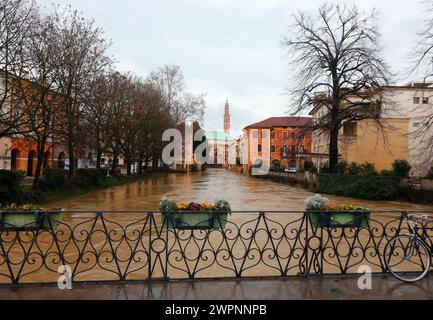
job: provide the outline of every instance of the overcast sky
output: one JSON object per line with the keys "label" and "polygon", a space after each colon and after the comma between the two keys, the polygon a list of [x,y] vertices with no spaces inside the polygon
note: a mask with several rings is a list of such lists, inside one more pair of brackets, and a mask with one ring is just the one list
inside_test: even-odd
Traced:
{"label": "overcast sky", "polygon": [[[165,64],[179,65],[184,72],[189,90],[194,93],[205,93],[208,107],[204,125],[207,129],[222,130],[224,105],[227,97],[230,101],[232,118],[233,135],[237,136],[246,125],[274,116],[284,116],[290,107],[285,90],[289,85],[289,68],[286,55],[280,44],[283,37],[290,35],[291,16],[297,9],[316,10],[324,1],[307,0],[301,1],[289,0],[37,0],[43,6],[49,6],[53,3],[68,4],[90,18],[94,18],[96,24],[105,30],[107,38],[114,41],[110,52],[118,61],[118,70],[132,71],[144,77],[151,71]],[[360,8],[369,10],[374,6],[379,12],[379,21],[383,35],[384,55],[395,73],[403,71],[407,65],[407,56],[418,32],[422,30],[426,16],[421,0],[405,1],[399,0],[363,1],[345,1],[357,4]],[[404,83],[408,81],[400,75],[396,82]]]}

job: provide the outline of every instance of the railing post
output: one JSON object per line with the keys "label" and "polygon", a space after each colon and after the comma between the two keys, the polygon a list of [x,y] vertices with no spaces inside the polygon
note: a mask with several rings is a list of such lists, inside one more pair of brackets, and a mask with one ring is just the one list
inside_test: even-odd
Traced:
{"label": "railing post", "polygon": [[[321,229],[320,227],[320,250],[319,248],[320,256],[320,275],[323,276],[324,274],[324,252],[325,252],[323,243],[324,235],[324,229],[326,229],[322,227]],[[332,232],[328,227],[326,230],[328,233],[328,237],[331,238],[332,238]],[[321,213],[321,217],[323,217],[323,213]],[[338,252],[336,252],[336,256],[338,256]]]}
{"label": "railing post", "polygon": [[62,262],[62,266],[66,266],[66,263],[65,258],[60,246],[56,231],[55,231],[53,226],[53,222],[51,219],[51,215],[46,212],[45,213],[46,217],[44,217],[45,220],[45,218],[49,219],[47,220],[49,224],[51,234],[52,234],[54,242],[59,253],[59,257]]}
{"label": "railing post", "polygon": [[148,262],[149,260],[148,267],[148,281],[151,281],[152,279],[152,233],[154,217],[153,212],[149,212],[148,214],[150,219],[149,238],[149,246],[148,255],[149,253]]}
{"label": "railing post", "polygon": [[[115,262],[119,278],[120,281],[124,281],[125,280],[118,260],[117,253],[113,245],[112,240],[110,235],[110,231],[108,229],[106,225],[104,216],[102,212],[99,212],[99,213],[104,231],[106,235],[107,239],[106,239],[109,245],[114,262]],[[122,236],[123,238],[123,233]]]}
{"label": "railing post", "polygon": [[164,231],[165,228],[166,234],[165,254],[165,264],[164,277],[164,281],[169,281],[170,277],[168,276],[169,260],[169,233],[170,229],[169,227],[171,222],[169,221],[170,217],[166,215],[163,219],[163,217],[161,213],[161,217],[163,225],[162,227]]}
{"label": "railing post", "polygon": [[310,242],[309,235],[309,228],[310,224],[309,213],[305,212],[304,212],[304,220],[306,224],[306,229],[305,248],[305,267],[304,276],[308,277],[309,273],[309,240]]}
{"label": "railing post", "polygon": [[16,285],[18,284],[18,280],[14,276],[12,268],[10,264],[10,260],[8,254],[5,249],[3,244],[3,240],[2,236],[5,228],[5,217],[3,213],[3,212],[0,211],[0,219],[1,223],[0,236],[0,249],[1,247],[3,257],[8,269],[10,275],[10,279],[12,283],[12,285]]}
{"label": "railing post", "polygon": [[[72,281],[74,284],[75,277],[77,273],[79,267],[83,259],[84,253],[88,244],[91,240],[91,237],[94,230],[97,224],[97,222],[100,216],[100,212],[93,212],[97,215],[96,216],[92,224],[92,226],[86,237],[82,250],[78,249],[79,250],[77,262],[72,273]],[[74,240],[74,234],[75,230],[72,230],[71,236]]]}
{"label": "railing post", "polygon": [[[264,212],[260,212],[260,214],[257,220],[257,221],[256,225],[252,234],[251,241],[250,241],[248,246],[247,246],[244,258],[240,268],[236,277],[238,278],[242,278],[243,270],[244,272],[244,267],[248,259],[248,256],[256,236],[257,231],[260,224],[261,219],[263,219],[265,215]],[[230,252],[231,255],[233,255],[233,252]]]}

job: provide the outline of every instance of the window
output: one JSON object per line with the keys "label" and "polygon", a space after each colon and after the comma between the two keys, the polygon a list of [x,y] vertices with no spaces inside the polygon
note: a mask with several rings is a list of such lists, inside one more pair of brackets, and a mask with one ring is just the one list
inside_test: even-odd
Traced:
{"label": "window", "polygon": [[295,141],[296,139],[296,134],[293,132],[291,136],[292,140]]}
{"label": "window", "polygon": [[414,122],[413,127],[415,128],[419,128],[420,127],[420,123],[416,122]]}
{"label": "window", "polygon": [[422,101],[424,105],[425,104],[429,104],[429,98],[424,97]]}
{"label": "window", "polygon": [[262,146],[260,143],[258,146],[258,152],[261,153],[262,151]]}
{"label": "window", "polygon": [[275,132],[271,132],[271,139],[274,139],[272,140],[276,139],[276,133]]}
{"label": "window", "polygon": [[271,153],[275,153],[276,151],[276,147],[277,146],[273,145],[271,147]]}
{"label": "window", "polygon": [[295,155],[297,153],[297,149],[296,146],[292,146],[291,149],[292,155]]}
{"label": "window", "polygon": [[418,97],[414,97],[413,99],[413,103],[416,104],[420,104],[420,98]]}
{"label": "window", "polygon": [[274,168],[280,168],[281,166],[281,164],[279,160],[274,160],[272,163],[272,164]]}
{"label": "window", "polygon": [[289,139],[289,133],[287,132],[283,132],[283,140],[286,141]]}

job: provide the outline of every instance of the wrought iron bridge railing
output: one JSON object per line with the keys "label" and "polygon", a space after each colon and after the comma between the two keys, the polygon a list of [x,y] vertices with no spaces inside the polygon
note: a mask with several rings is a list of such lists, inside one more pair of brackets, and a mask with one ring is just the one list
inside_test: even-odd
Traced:
{"label": "wrought iron bridge railing", "polygon": [[[158,212],[76,212],[50,213],[44,212],[31,214],[0,213],[0,283],[5,285],[51,283],[56,283],[59,276],[59,266],[69,266],[73,282],[129,281],[238,278],[303,276],[333,274],[355,274],[361,266],[368,266],[376,273],[387,273],[383,257],[384,249],[389,240],[398,234],[408,233],[404,218],[407,212],[375,212],[367,215],[363,214],[349,225],[330,223],[329,215],[322,213],[288,212],[234,212],[230,215],[211,213],[199,223],[190,224],[179,222],[179,215],[165,214]],[[433,235],[429,234],[430,243]]]}

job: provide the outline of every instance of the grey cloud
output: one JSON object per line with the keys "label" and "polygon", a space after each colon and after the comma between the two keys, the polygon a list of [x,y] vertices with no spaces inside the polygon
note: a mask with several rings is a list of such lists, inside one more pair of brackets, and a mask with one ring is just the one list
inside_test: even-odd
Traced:
{"label": "grey cloud", "polygon": [[[279,116],[287,112],[289,104],[288,98],[282,95],[289,84],[289,72],[284,53],[279,44],[283,35],[289,34],[290,16],[296,9],[314,10],[324,1],[248,0],[122,0],[38,0],[41,5],[50,5],[53,1],[64,4],[70,4],[90,18],[94,18],[97,24],[106,30],[106,36],[114,41],[111,52],[119,61],[119,69],[130,70],[143,75],[164,64],[175,64],[180,65],[185,74],[190,90],[197,93],[207,93],[208,110],[204,124],[211,129],[222,129],[224,104],[227,97],[231,100],[234,132],[238,132],[248,124],[270,116]],[[360,0],[348,2],[357,4],[363,9],[368,10],[374,6],[379,12],[379,21],[383,34],[384,56],[396,72],[404,70],[407,65],[407,58],[410,48],[414,45],[416,33],[422,29],[425,17],[422,5],[417,1],[386,1]],[[401,75],[398,80],[405,80]]]}

